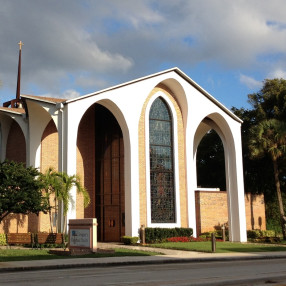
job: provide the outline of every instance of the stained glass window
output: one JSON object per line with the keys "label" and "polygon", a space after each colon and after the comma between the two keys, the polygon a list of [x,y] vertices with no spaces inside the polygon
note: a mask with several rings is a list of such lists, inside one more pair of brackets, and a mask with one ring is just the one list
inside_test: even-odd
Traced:
{"label": "stained glass window", "polygon": [[151,106],[149,117],[149,122],[150,166],[151,213],[151,223],[175,223],[175,201],[174,182],[173,159],[172,127],[172,119],[169,108],[162,98],[158,97]]}

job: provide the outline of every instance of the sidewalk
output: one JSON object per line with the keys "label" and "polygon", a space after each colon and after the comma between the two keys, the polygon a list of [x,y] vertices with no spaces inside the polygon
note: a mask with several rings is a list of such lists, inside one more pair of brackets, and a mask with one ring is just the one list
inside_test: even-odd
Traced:
{"label": "sidewalk", "polygon": [[[164,263],[182,263],[187,262],[192,263],[197,262],[220,261],[249,260],[265,259],[286,258],[286,252],[267,252],[245,253],[207,253],[186,251],[182,251],[144,247],[143,250],[150,251],[154,251],[162,253],[162,255],[152,256],[139,256],[117,257],[95,258],[78,258],[46,260],[23,261],[5,262],[0,262],[0,272],[37,270],[50,269],[89,267],[107,267],[125,265],[161,264]],[[142,250],[142,247],[138,246],[126,246],[121,244],[107,243],[99,243],[97,247],[101,249],[116,248],[130,248]]]}

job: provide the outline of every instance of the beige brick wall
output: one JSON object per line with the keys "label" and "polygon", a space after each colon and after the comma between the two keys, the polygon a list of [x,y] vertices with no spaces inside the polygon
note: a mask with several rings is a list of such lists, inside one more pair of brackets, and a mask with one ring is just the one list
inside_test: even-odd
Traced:
{"label": "beige brick wall", "polygon": [[[227,196],[227,192],[195,191],[196,209],[196,218],[197,230],[198,234],[216,229],[221,227],[221,225],[228,223],[228,215]],[[245,194],[246,221],[247,229],[260,229],[265,230],[266,228],[265,212],[264,197],[263,195],[256,195]]]}
{"label": "beige brick wall", "polygon": [[49,167],[53,167],[56,170],[58,170],[58,143],[59,145],[58,133],[57,129],[53,120],[51,119],[44,131],[41,140],[41,172],[45,172]]}
{"label": "beige brick wall", "polygon": [[187,201],[186,182],[185,159],[185,146],[184,129],[182,115],[181,110],[177,102],[175,97],[172,93],[168,88],[161,84],[154,88],[147,98],[143,106],[141,113],[139,124],[139,172],[140,176],[139,180],[140,200],[140,225],[147,225],[147,208],[146,185],[146,174],[145,137],[145,119],[146,107],[150,99],[156,92],[160,91],[164,93],[171,101],[176,111],[177,119],[177,128],[178,132],[177,136],[178,144],[179,181],[180,197],[181,221],[181,226],[186,228],[188,224],[187,213]]}
{"label": "beige brick wall", "polygon": [[262,195],[258,195],[246,194],[245,197],[246,218],[247,229],[262,229],[262,230],[266,229],[265,208],[264,196]]}
{"label": "beige brick wall", "polygon": [[[56,170],[58,170],[58,146],[59,142],[57,129],[53,120],[51,119],[47,125],[43,133],[41,140],[41,172],[45,172],[49,167],[53,167]],[[50,219],[49,214],[39,213],[39,220],[38,231],[43,232],[49,232],[51,228]],[[50,198],[50,202],[51,206],[55,205],[53,194]],[[52,231],[56,231],[56,227],[54,226]],[[53,209],[52,212],[56,212]]]}

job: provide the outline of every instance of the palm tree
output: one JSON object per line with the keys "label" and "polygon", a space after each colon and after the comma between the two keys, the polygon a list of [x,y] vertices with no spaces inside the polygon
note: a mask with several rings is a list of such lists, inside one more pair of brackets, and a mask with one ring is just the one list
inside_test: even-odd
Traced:
{"label": "palm tree", "polygon": [[[49,207],[49,215],[51,232],[53,233],[52,214],[52,210],[54,207],[56,213],[58,212],[58,208],[57,199],[62,188],[62,184],[60,178],[59,180],[58,174],[53,167],[49,167],[44,173],[40,173],[39,179],[41,180],[44,186],[43,190],[45,190],[47,203]],[[50,200],[50,196],[54,193],[54,206],[51,206]],[[56,224],[56,228],[57,230],[57,226]],[[57,219],[56,222],[57,224]]]}
{"label": "palm tree", "polygon": [[284,241],[286,238],[286,219],[283,206],[283,202],[281,192],[279,176],[279,159],[285,156],[286,146],[286,122],[275,119],[270,119],[268,120],[263,120],[257,125],[251,128],[250,133],[250,137],[249,146],[251,154],[253,158],[261,157],[267,154],[269,155],[272,161],[273,165],[275,183],[278,201],[280,214],[281,225]]}
{"label": "palm tree", "polygon": [[70,191],[73,187],[76,187],[77,191],[78,194],[82,194],[83,195],[84,203],[84,207],[88,206],[90,202],[90,198],[88,193],[86,189],[82,186],[79,175],[73,175],[69,176],[66,172],[61,172],[57,174],[58,178],[60,178],[61,182],[61,188],[59,192],[57,194],[57,199],[62,203],[63,209],[64,223],[63,228],[63,232],[66,232],[67,221],[66,217],[68,210],[70,201],[74,205],[74,202],[71,200]]}

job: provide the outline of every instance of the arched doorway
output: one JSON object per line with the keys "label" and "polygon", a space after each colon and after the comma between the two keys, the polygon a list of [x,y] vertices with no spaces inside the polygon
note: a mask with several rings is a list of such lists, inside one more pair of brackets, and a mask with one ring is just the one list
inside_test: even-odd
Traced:
{"label": "arched doorway", "polygon": [[121,236],[125,235],[125,212],[124,189],[124,148],[122,131],[116,119],[110,111],[104,107],[98,104],[96,104],[94,108],[95,122],[95,216],[98,221],[98,241],[120,241]]}

